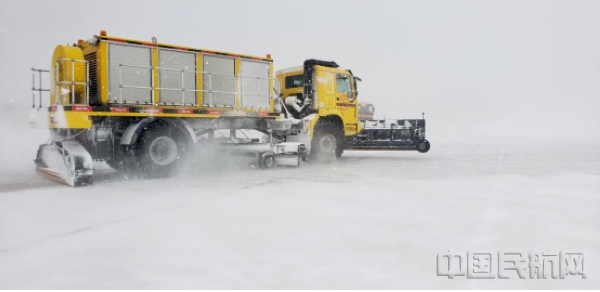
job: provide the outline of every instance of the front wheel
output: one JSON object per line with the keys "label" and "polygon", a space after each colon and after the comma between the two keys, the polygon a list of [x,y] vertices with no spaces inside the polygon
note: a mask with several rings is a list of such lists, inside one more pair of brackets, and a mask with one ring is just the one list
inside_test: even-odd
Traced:
{"label": "front wheel", "polygon": [[320,162],[329,162],[335,160],[341,156],[343,149],[343,133],[341,129],[335,125],[330,123],[325,123],[317,126],[314,133],[311,145],[311,157]]}

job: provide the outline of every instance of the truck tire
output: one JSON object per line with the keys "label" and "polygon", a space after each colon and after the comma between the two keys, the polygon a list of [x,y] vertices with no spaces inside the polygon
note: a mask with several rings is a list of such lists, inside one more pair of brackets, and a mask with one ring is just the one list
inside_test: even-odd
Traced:
{"label": "truck tire", "polygon": [[259,164],[262,169],[271,169],[275,167],[275,160],[273,156],[274,155],[266,154],[268,155],[264,155],[259,158]]}
{"label": "truck tire", "polygon": [[417,143],[417,151],[421,153],[427,153],[430,149],[430,143],[426,140],[424,140]]}
{"label": "truck tire", "polygon": [[327,122],[317,124],[311,143],[311,157],[318,162],[330,162],[335,160],[341,156],[343,149],[343,133],[341,129],[333,123]]}
{"label": "truck tire", "polygon": [[189,147],[182,135],[174,128],[163,125],[156,125],[147,129],[141,136],[135,148],[136,157],[139,170],[145,176],[153,178],[164,178],[178,173],[181,169]]}

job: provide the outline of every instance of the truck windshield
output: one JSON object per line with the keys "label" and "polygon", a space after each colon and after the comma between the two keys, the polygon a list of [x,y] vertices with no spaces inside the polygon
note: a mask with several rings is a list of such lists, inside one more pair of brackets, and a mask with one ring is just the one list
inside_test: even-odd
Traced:
{"label": "truck windshield", "polygon": [[285,88],[293,88],[302,87],[303,85],[303,75],[295,75],[291,76],[287,76],[285,79]]}

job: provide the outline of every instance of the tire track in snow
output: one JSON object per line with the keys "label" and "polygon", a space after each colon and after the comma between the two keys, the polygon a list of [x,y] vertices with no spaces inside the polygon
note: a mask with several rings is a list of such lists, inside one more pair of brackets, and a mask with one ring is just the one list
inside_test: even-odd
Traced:
{"label": "tire track in snow", "polygon": [[[183,207],[187,207],[204,204],[207,200],[195,201],[186,200],[166,207],[153,209],[130,216],[106,221],[86,226],[81,227],[68,231],[35,239],[28,241],[5,247],[0,247],[0,253],[7,252],[11,250],[39,244],[46,241],[77,234],[116,224],[127,222],[150,215]],[[266,181],[253,184],[240,185],[239,187],[216,194],[207,196],[206,199],[207,199],[229,195],[233,195],[241,190],[265,186],[291,179],[299,180],[291,175],[287,175],[277,179],[270,179]],[[301,173],[303,175],[313,172],[311,170],[307,170]],[[123,181],[108,181],[109,185]]]}
{"label": "tire track in snow", "polygon": [[141,217],[152,213],[159,212],[183,206],[187,204],[187,202],[177,204],[162,208],[151,210],[126,217],[107,221],[82,227],[69,231],[40,238],[25,242],[21,243],[11,246],[0,248],[0,253],[10,251],[11,249],[18,248],[43,242],[44,241],[71,235],[91,230],[100,227],[115,224],[132,220],[138,217]]}

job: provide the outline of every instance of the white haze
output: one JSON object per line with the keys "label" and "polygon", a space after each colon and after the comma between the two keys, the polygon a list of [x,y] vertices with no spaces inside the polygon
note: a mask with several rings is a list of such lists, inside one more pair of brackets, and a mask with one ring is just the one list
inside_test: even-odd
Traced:
{"label": "white haze", "polygon": [[299,65],[307,58],[333,60],[362,78],[359,99],[376,104],[376,116],[380,118],[414,118],[425,112],[431,141],[473,141],[512,138],[550,138],[597,141],[600,122],[600,1],[246,1],[104,1],[100,3],[85,1],[0,1],[0,103],[5,109],[7,103],[24,110],[30,103],[30,67],[48,68],[54,46],[89,38],[104,28],[110,35],[148,40],[155,35],[160,42],[258,55],[273,54],[276,70]]}
{"label": "white haze", "polygon": [[[600,131],[600,1],[149,1],[0,1],[0,289],[145,289],[172,288],[309,289],[493,288],[548,289],[600,288]],[[299,65],[307,58],[334,60],[361,77],[359,100],[374,102],[377,117],[417,118],[426,111],[428,140],[433,143],[430,153],[409,152],[348,151],[335,163],[260,171],[236,160],[208,157],[171,179],[147,180],[112,171],[100,162],[95,164],[93,187],[69,188],[35,175],[33,160],[39,144],[48,139],[48,130],[29,128],[31,67],[49,68],[54,46],[90,38],[104,28],[110,35],[148,40],[154,36],[160,42],[256,55],[273,54],[276,70]],[[447,250],[459,252],[517,250],[586,252],[584,268],[589,277],[570,276],[563,280],[519,280],[513,273],[510,280],[469,280],[462,277],[452,280],[436,275],[436,255]]]}

